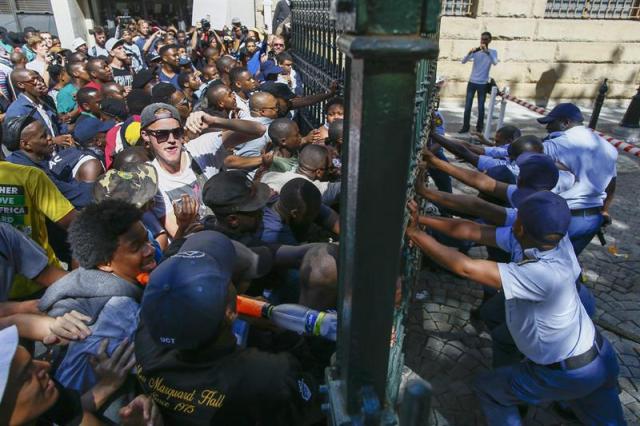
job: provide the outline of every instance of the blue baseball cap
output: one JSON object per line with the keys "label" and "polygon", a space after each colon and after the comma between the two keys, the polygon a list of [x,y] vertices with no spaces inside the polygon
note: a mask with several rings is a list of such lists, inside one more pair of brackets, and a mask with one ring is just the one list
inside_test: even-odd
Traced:
{"label": "blue baseball cap", "polygon": [[551,122],[557,119],[569,119],[576,122],[582,122],[584,118],[579,108],[575,104],[571,103],[560,103],[553,108],[545,117],[538,118],[537,121],[542,124],[546,124]]}
{"label": "blue baseball cap", "polygon": [[518,207],[521,202],[529,196],[538,191],[548,191],[554,188],[557,184],[559,177],[559,172],[552,158],[545,154],[530,152],[525,152],[516,159],[516,163],[519,168],[519,174],[517,182],[517,188],[511,197],[514,207]]}
{"label": "blue baseball cap", "polygon": [[201,231],[188,239],[177,253],[160,264],[151,274],[142,298],[140,315],[156,343],[165,347],[177,349],[195,349],[215,339],[224,320],[227,303],[228,291],[235,259],[235,249],[229,238],[218,232],[212,231]]}
{"label": "blue baseball cap", "polygon": [[545,238],[551,234],[566,235],[571,219],[571,212],[565,200],[560,196],[549,191],[539,191],[524,199],[520,204],[518,210],[518,218],[522,224],[526,233],[535,240],[541,243],[556,243],[557,241]]}
{"label": "blue baseball cap", "polygon": [[77,122],[72,135],[75,140],[81,145],[85,147],[94,137],[100,133],[105,133],[115,126],[115,121],[111,120],[107,121],[102,121],[94,117],[88,117],[88,116]]}

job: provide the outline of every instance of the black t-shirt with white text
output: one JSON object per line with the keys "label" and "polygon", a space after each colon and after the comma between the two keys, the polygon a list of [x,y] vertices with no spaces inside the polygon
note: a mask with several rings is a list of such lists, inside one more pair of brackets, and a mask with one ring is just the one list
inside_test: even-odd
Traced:
{"label": "black t-shirt with white text", "polygon": [[111,65],[111,69],[113,74],[114,81],[124,87],[132,87],[133,75],[130,69],[126,68],[122,69],[123,68],[117,68]]}
{"label": "black t-shirt with white text", "polygon": [[228,332],[213,346],[191,354],[165,348],[155,343],[142,320],[135,337],[136,364],[136,375],[146,394],[150,395],[160,408],[165,425],[232,425],[236,426],[253,425],[305,425],[317,421],[317,385],[312,375],[302,372],[298,361],[288,353],[268,353],[251,348],[243,349],[236,346],[235,338]]}

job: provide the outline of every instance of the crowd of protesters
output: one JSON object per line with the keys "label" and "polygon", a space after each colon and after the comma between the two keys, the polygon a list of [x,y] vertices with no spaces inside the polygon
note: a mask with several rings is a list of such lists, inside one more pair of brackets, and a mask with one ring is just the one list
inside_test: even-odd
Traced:
{"label": "crowd of protesters", "polygon": [[[320,94],[306,91],[284,37],[244,27],[238,19],[219,31],[203,20],[187,31],[130,18],[111,29],[93,27],[91,44],[80,38],[63,47],[57,37],[30,27],[17,34],[0,28],[0,120],[3,126],[0,171],[0,424],[238,424],[317,424],[323,421],[317,389],[336,343],[279,329],[265,319],[237,316],[236,295],[279,303],[300,304],[320,312],[337,309],[337,246],[331,242],[339,238],[340,161],[343,107],[336,82]],[[300,135],[300,108],[321,103],[326,108],[326,123]]]}
{"label": "crowd of protesters", "polygon": [[[337,309],[337,249],[344,105],[335,82],[322,94],[306,91],[285,37],[245,28],[238,19],[217,31],[204,19],[187,32],[141,20],[120,21],[114,30],[94,27],[91,47],[81,37],[64,47],[55,36],[29,27],[20,35],[0,30],[0,103],[3,153],[0,168],[0,424],[65,424],[270,425],[324,424],[317,390],[336,345],[331,341],[283,330],[263,319],[237,315],[237,294],[278,304],[294,303],[322,312]],[[419,216],[413,201],[407,237],[441,265],[488,287],[478,315],[492,332],[494,370],[481,377],[476,388],[490,424],[519,424],[523,406],[556,401],[586,424],[624,424],[616,390],[617,365],[611,344],[593,327],[594,299],[581,281],[577,257],[606,221],[615,188],[617,151],[584,127],[582,115],[574,104],[561,104],[542,120],[551,134],[545,142],[510,125],[497,130],[494,146],[480,146],[447,138],[438,112],[416,192],[439,208],[442,216]],[[301,108],[322,103],[326,122],[301,134]],[[478,197],[451,194],[451,176],[481,191]],[[472,242],[488,246],[489,260],[472,259],[463,254]],[[468,161],[477,171],[447,163],[443,148]],[[426,185],[427,172],[442,192]]]}

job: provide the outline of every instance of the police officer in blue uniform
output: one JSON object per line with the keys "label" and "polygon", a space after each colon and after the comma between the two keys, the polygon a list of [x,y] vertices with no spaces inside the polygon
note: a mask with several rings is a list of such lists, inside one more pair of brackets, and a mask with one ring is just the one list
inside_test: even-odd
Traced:
{"label": "police officer in blue uniform", "polygon": [[408,237],[435,261],[459,275],[490,287],[501,289],[505,296],[506,325],[517,347],[526,359],[481,375],[476,382],[476,390],[489,425],[522,425],[518,407],[523,404],[541,404],[560,400],[570,407],[581,422],[591,425],[625,425],[624,419],[617,393],[617,379],[619,368],[613,347],[596,329],[581,303],[574,283],[579,274],[575,257],[566,255],[568,244],[566,237],[572,217],[570,209],[563,198],[549,191],[539,191],[519,202],[517,217],[513,227],[514,236],[523,250],[523,258],[521,262],[500,263],[470,258],[454,249],[441,245],[426,233],[419,229],[415,210],[406,233]]}
{"label": "police officer in blue uniform", "polygon": [[602,138],[583,125],[583,115],[577,106],[571,103],[562,103],[554,107],[548,115],[538,119],[538,123],[545,124],[549,133],[562,132],[544,142],[544,152],[563,165],[576,177],[575,186],[561,194],[570,207],[572,218],[569,230],[569,235],[577,256],[587,246],[603,225],[611,222],[608,210],[614,196],[616,181],[616,162],[618,154],[617,150]]}

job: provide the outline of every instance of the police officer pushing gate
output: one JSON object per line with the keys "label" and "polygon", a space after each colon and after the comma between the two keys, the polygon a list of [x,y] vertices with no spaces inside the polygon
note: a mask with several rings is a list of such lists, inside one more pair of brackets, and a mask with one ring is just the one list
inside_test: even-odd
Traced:
{"label": "police officer pushing gate", "polygon": [[517,219],[513,225],[514,235],[524,250],[524,259],[520,262],[502,263],[470,258],[454,249],[444,246],[418,228],[416,211],[406,231],[407,237],[435,261],[455,273],[484,285],[498,289],[504,293],[507,326],[519,350],[525,356],[522,361],[482,374],[476,382],[476,390],[488,423],[492,425],[521,425],[522,421],[518,406],[562,402],[569,406],[582,423],[592,425],[625,425],[617,388],[619,368],[613,347],[596,329],[581,303],[574,283],[579,273],[571,264],[568,257],[560,255],[558,246],[569,230],[572,215],[566,201],[561,197],[548,191],[540,191],[528,197],[519,205]]}

